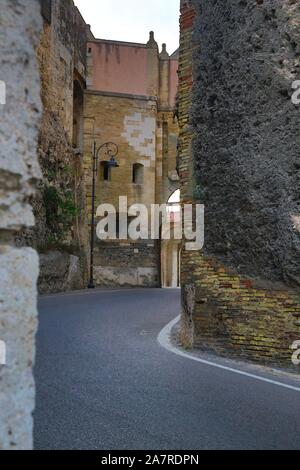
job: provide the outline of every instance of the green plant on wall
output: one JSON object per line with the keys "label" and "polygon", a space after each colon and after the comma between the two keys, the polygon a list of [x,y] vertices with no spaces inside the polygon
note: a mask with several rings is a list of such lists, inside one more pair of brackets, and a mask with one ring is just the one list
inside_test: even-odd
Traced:
{"label": "green plant on wall", "polygon": [[65,236],[72,226],[75,218],[78,214],[78,210],[74,202],[72,192],[69,190],[65,191],[59,190],[53,186],[44,186],[43,197],[46,213],[46,221],[47,227],[51,233],[50,237],[51,243],[60,243],[64,241]]}

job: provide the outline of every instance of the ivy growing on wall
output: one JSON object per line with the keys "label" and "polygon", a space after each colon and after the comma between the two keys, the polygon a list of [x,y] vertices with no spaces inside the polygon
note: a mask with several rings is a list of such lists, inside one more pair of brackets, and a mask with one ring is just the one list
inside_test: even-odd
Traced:
{"label": "ivy growing on wall", "polygon": [[46,221],[47,227],[51,233],[51,242],[60,243],[64,241],[66,235],[70,230],[74,222],[75,217],[78,215],[78,210],[74,202],[73,195],[70,190],[65,191],[59,190],[55,187],[46,185],[43,192],[43,197],[46,214]]}

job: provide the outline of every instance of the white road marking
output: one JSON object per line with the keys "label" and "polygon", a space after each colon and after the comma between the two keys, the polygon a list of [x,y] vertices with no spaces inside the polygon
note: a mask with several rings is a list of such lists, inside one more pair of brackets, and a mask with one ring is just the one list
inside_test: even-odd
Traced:
{"label": "white road marking", "polygon": [[180,321],[181,317],[179,315],[167,325],[160,333],[157,339],[160,345],[167,350],[177,355],[187,359],[191,360],[213,367],[233,373],[244,376],[267,383],[285,388],[293,391],[300,392],[300,387],[289,385],[282,382],[277,381],[260,376],[237,369],[226,366],[206,360],[197,357],[187,353],[175,347],[171,342],[171,332],[174,326]]}
{"label": "white road marking", "polygon": [[87,296],[99,294],[109,294],[114,293],[131,292],[135,291],[136,292],[140,292],[144,289],[127,288],[129,289],[126,288],[122,289],[100,290],[97,289],[93,290],[85,290],[69,292],[52,294],[43,294],[39,295],[39,300],[54,298],[67,297],[74,296]]}

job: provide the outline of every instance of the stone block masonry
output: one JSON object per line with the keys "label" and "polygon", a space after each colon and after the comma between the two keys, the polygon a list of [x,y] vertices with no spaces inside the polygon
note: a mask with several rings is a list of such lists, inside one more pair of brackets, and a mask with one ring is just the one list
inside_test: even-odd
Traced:
{"label": "stone block masonry", "polygon": [[98,285],[111,287],[115,286],[128,287],[159,287],[159,272],[160,258],[157,243],[144,241],[120,243],[116,242],[97,242],[95,253],[95,277]]}
{"label": "stone block masonry", "polygon": [[[113,142],[118,145],[118,168],[109,170],[105,166],[106,155],[100,152],[96,185],[96,207],[103,203],[113,205],[119,213],[124,209],[119,209],[119,196],[128,197],[128,208],[135,203],[144,204],[150,210],[152,204],[161,204],[166,203],[179,184],[176,166],[178,126],[174,113],[176,102],[178,58],[176,52],[169,57],[164,44],[161,54],[151,31],[148,43],[140,44],[96,39],[88,42],[88,86],[85,93],[84,158],[86,201],[88,212],[91,219],[92,181],[91,174],[94,140],[98,148],[106,142]],[[134,241],[124,240],[99,242],[96,238],[95,247],[95,283],[100,286],[117,286],[156,287],[160,286],[161,271],[160,248],[158,241]]]}
{"label": "stone block masonry", "polygon": [[[85,161],[87,200],[87,207],[91,213],[91,182],[92,150],[95,128],[101,128],[103,142],[109,141],[118,142],[119,152],[118,157],[119,168],[112,170],[108,182],[103,179],[103,168],[100,161],[98,174],[96,196],[96,205],[107,203],[112,204],[117,210],[119,205],[119,195],[125,195],[128,199],[128,207],[135,203],[142,203],[150,208],[150,204],[155,202],[156,154],[156,102],[151,100],[120,96],[104,96],[99,93],[91,92],[86,92],[85,101],[85,115],[94,117],[85,119]],[[157,243],[142,243],[130,242],[122,243],[122,241],[113,243],[105,242],[96,239],[95,248],[95,278],[97,285],[106,286],[133,286],[155,287],[159,286],[159,260]],[[139,184],[133,184],[133,166],[137,163],[143,166],[143,181]],[[106,158],[101,154],[100,159]]]}
{"label": "stone block masonry", "polygon": [[39,289],[41,293],[57,292],[84,288],[87,282],[88,224],[86,218],[83,178],[83,91],[85,87],[86,71],[86,46],[89,29],[72,1],[58,0],[40,0],[44,20],[37,53],[40,70],[43,113],[39,136],[38,155],[43,177],[39,189],[33,202],[36,224],[34,229],[24,231],[17,240],[19,246],[33,246],[41,255]]}
{"label": "stone block masonry", "polygon": [[300,148],[298,133],[299,109],[291,103],[292,84],[299,76],[299,6],[296,2],[282,1],[247,2],[211,2],[181,1],[180,91],[180,172],[183,200],[204,203],[206,208],[205,245],[203,252],[182,252],[183,320],[183,341],[202,349],[262,363],[292,367],[292,343],[300,338],[300,271],[300,243],[296,220],[300,208],[298,159]]}
{"label": "stone block masonry", "polygon": [[6,83],[6,104],[0,104],[0,262],[0,340],[5,342],[7,354],[6,365],[0,365],[0,450],[19,449],[32,449],[32,413],[34,406],[34,385],[32,371],[34,360],[34,340],[37,324],[36,300],[37,296],[36,285],[38,274],[38,256],[32,248],[16,248],[14,242],[16,234],[21,230],[34,224],[33,210],[28,201],[34,192],[36,183],[41,177],[36,154],[39,124],[41,112],[39,71],[35,53],[42,25],[42,20],[38,0],[19,0],[15,2],[8,0],[1,0],[0,29],[0,79]]}

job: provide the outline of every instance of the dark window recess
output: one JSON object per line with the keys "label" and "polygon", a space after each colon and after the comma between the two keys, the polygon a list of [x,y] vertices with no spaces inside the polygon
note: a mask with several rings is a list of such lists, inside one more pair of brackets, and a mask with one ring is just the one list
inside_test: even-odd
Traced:
{"label": "dark window recess", "polygon": [[102,178],[101,179],[105,181],[111,181],[111,168],[107,164],[106,162],[102,162],[101,165],[101,174]]}
{"label": "dark window recess", "polygon": [[110,169],[106,164],[103,169],[103,176],[105,181],[109,181],[110,179]]}
{"label": "dark window recess", "polygon": [[41,8],[41,13],[43,17],[49,24],[51,23],[52,13],[52,0],[40,0]]}
{"label": "dark window recess", "polygon": [[135,185],[136,184],[142,185],[144,182],[144,166],[141,164],[134,164],[133,166],[132,181]]}

